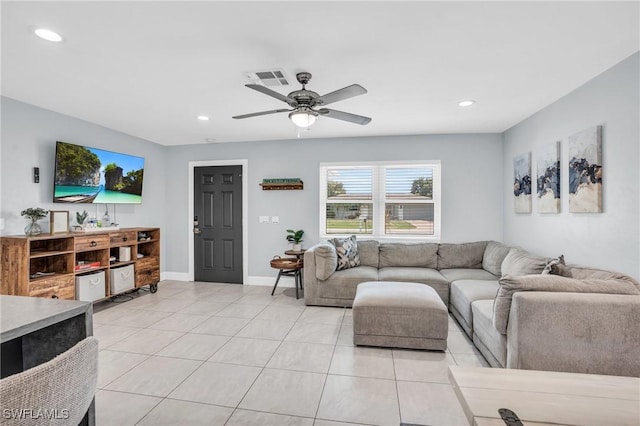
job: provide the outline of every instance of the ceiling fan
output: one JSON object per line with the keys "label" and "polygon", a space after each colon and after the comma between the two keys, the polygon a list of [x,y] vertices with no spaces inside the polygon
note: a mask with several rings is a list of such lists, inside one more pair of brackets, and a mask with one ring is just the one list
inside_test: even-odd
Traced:
{"label": "ceiling fan", "polygon": [[[323,106],[336,102],[367,93],[366,89],[358,84],[354,84],[321,96],[317,93],[306,89],[306,85],[312,77],[311,73],[305,72],[296,73],[296,80],[302,85],[302,89],[294,91],[285,96],[264,86],[255,84],[249,84],[245,86],[287,103],[293,109],[279,109],[234,116],[233,119],[239,119],[284,112],[289,112],[289,117],[296,126],[303,128],[307,128],[314,124],[319,116],[323,116],[362,125],[368,124],[372,118],[327,108]],[[313,109],[320,106],[320,109]]]}

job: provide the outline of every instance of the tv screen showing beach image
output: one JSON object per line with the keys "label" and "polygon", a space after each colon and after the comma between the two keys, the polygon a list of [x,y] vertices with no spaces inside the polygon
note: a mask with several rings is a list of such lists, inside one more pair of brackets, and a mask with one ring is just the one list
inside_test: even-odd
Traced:
{"label": "tv screen showing beach image", "polygon": [[54,202],[63,203],[97,203],[138,204],[142,203],[142,193],[144,158],[140,157],[57,141],[56,148],[54,188]]}

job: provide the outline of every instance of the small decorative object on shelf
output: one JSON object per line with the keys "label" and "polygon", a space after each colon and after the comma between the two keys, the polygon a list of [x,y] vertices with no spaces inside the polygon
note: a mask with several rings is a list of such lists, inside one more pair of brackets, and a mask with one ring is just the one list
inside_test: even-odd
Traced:
{"label": "small decorative object on shelf", "polygon": [[287,241],[293,244],[293,250],[296,251],[300,251],[301,249],[301,243],[304,232],[303,230],[297,230],[287,229],[287,231],[288,235],[286,237]]}
{"label": "small decorative object on shelf", "polygon": [[105,212],[102,218],[102,225],[106,227],[112,226],[111,225],[111,220],[108,209],[108,205],[105,204]]}
{"label": "small decorative object on shelf", "polygon": [[41,228],[37,221],[47,216],[48,211],[41,208],[29,208],[22,211],[21,215],[30,219],[30,221],[25,228],[24,231],[27,236],[33,236],[41,234]]}
{"label": "small decorative object on shelf", "polygon": [[76,221],[78,225],[82,227],[84,223],[88,216],[88,212],[86,210],[81,213],[80,212],[76,212]]}
{"label": "small decorative object on shelf", "polygon": [[263,179],[263,181],[260,185],[263,190],[303,190],[303,181],[299,178],[274,178],[272,179]]}

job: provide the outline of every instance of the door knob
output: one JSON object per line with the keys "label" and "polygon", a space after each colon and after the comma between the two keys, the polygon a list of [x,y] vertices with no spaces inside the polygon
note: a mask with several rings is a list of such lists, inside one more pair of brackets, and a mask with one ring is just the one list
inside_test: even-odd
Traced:
{"label": "door knob", "polygon": [[197,235],[201,234],[201,230],[199,229],[199,225],[198,216],[196,216],[194,217],[193,226],[193,232],[196,236]]}

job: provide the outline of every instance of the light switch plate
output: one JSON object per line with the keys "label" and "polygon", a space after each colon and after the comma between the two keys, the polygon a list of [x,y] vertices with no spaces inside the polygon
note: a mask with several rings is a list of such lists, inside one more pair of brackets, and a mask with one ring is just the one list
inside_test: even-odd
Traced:
{"label": "light switch plate", "polygon": [[269,216],[259,216],[259,223],[269,223]]}
{"label": "light switch plate", "polygon": [[0,218],[0,230],[4,230],[5,228],[5,220],[4,218]]}
{"label": "light switch plate", "polygon": [[271,218],[271,222],[274,224],[279,224],[279,216],[272,216]]}

